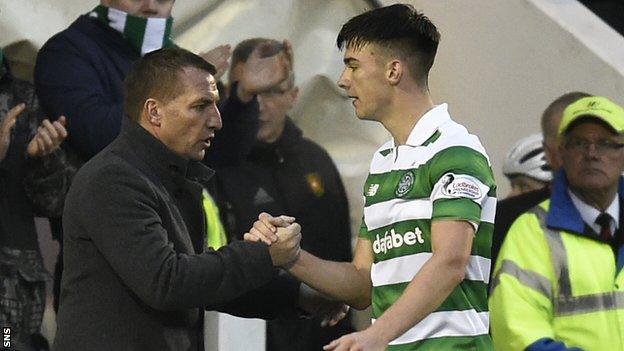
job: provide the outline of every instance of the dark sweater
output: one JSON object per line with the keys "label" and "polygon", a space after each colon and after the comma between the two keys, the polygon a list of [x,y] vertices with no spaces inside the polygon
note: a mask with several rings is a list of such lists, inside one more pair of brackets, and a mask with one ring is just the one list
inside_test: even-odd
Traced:
{"label": "dark sweater", "polygon": [[[351,241],[348,205],[343,185],[335,165],[325,150],[315,143],[303,137],[301,131],[288,119],[282,134],[276,142],[270,144],[258,142],[249,155],[238,167],[217,168],[217,176],[221,198],[221,209],[228,231],[238,239],[249,229],[260,212],[267,212],[275,215],[286,214],[296,217],[298,223],[302,224],[302,248],[319,257],[335,261],[351,261]],[[320,328],[320,319],[314,318],[309,320],[295,321],[276,320],[268,322],[267,337],[267,351],[293,350],[306,351],[317,351],[334,339],[352,330],[348,319],[331,328]]]}

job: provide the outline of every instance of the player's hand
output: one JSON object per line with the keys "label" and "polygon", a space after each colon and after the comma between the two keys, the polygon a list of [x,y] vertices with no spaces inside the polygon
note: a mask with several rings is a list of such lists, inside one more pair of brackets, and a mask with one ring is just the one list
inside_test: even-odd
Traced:
{"label": "player's hand", "polygon": [[252,241],[256,242],[261,241],[269,245],[270,245],[278,241],[277,231],[277,227],[285,227],[295,222],[295,218],[293,217],[283,215],[278,217],[274,217],[267,213],[264,212],[259,215],[258,220],[254,222],[253,226],[248,232],[244,234],[244,241]]}
{"label": "player's hand", "polygon": [[311,315],[313,315],[321,318],[321,327],[333,326],[346,317],[350,307],[339,301],[332,299],[303,283],[300,285],[298,303],[299,307]]}
{"label": "player's hand", "polygon": [[323,350],[328,351],[385,351],[388,344],[372,332],[370,328],[363,331],[352,333],[344,336],[331,342],[331,343],[323,347]]}
{"label": "player's hand", "polygon": [[300,246],[301,234],[301,228],[299,224],[294,223],[284,227],[277,228],[277,232],[278,240],[269,246],[269,253],[271,256],[272,262],[274,266],[287,268],[296,262],[300,255],[301,250]]}

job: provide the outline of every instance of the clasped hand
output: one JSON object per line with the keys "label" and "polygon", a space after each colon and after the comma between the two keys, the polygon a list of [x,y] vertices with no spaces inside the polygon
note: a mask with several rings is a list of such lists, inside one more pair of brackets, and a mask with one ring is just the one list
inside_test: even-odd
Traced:
{"label": "clasped hand", "polygon": [[[269,245],[269,250],[274,261],[274,265],[281,266],[287,269],[296,263],[301,251],[300,245],[301,233],[301,227],[295,222],[295,218],[283,215],[278,217],[274,217],[266,213],[261,213],[249,232],[244,235],[245,241],[263,242]],[[298,303],[298,306],[310,314],[321,318],[321,326],[333,326],[345,317],[348,313],[349,307],[343,303],[333,299],[302,283],[300,287]],[[282,256],[287,257],[279,260],[285,264],[276,264],[275,256],[279,251],[283,251]]]}
{"label": "clasped hand", "polygon": [[295,222],[295,218],[283,215],[278,217],[274,217],[264,212],[259,215],[259,219],[255,222],[249,232],[244,234],[244,240],[249,241],[257,242],[261,241],[269,245],[269,250],[274,266],[287,267],[296,261],[300,253],[301,228],[299,224]]}

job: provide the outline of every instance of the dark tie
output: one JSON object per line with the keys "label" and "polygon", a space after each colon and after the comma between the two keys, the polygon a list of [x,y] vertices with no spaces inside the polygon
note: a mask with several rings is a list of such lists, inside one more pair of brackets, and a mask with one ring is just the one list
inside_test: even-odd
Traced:
{"label": "dark tie", "polygon": [[605,242],[610,243],[612,239],[611,230],[611,221],[612,217],[608,214],[606,213],[602,213],[596,218],[595,222],[600,226],[600,236],[601,240]]}

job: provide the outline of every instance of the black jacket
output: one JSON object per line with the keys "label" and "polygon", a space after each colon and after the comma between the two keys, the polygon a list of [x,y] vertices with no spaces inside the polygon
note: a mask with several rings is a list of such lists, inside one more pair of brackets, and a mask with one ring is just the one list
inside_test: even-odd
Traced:
{"label": "black jacket", "polygon": [[[296,217],[297,222],[302,225],[302,247],[316,256],[335,261],[351,261],[351,240],[348,205],[343,185],[336,167],[327,153],[317,144],[303,137],[301,132],[288,118],[283,134],[275,143],[269,144],[257,142],[248,157],[237,167],[218,168],[216,176],[218,183],[222,216],[228,232],[239,238],[250,228],[260,212],[267,212],[274,215],[286,214]],[[320,328],[318,318],[296,322],[279,320],[269,322],[267,332],[267,351],[281,350],[318,351],[324,345],[339,336],[352,330],[347,320],[332,328]]]}
{"label": "black jacket", "polygon": [[[256,294],[244,294],[267,283],[276,276],[265,244],[235,242],[216,251],[204,252],[205,224],[201,201],[201,190],[213,172],[198,162],[188,162],[176,155],[139,125],[126,119],[119,137],[79,170],[68,194],[64,214],[64,258],[65,270],[61,291],[61,305],[57,320],[58,327],[54,348],[59,351],[84,350],[203,350],[202,307],[209,307],[250,316],[273,311],[268,317],[275,317],[278,310],[293,304],[297,286],[285,283],[283,289],[265,290],[257,295],[264,300],[256,305],[249,297]],[[268,307],[259,305],[272,300],[280,303]],[[282,295],[266,296],[280,291]]]}

